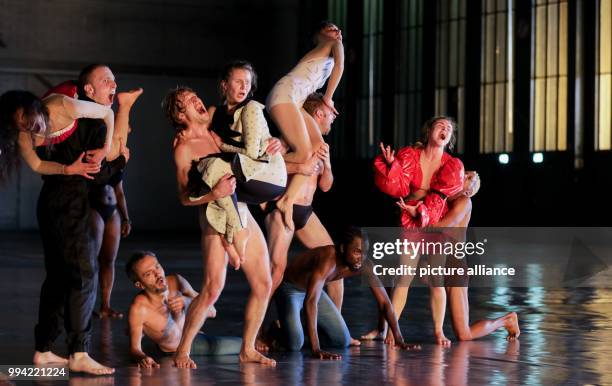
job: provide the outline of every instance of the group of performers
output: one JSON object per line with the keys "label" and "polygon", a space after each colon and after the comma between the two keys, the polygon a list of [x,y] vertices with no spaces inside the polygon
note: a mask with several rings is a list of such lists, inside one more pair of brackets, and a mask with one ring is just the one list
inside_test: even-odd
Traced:
{"label": "group of performers", "polygon": [[[368,235],[358,227],[346,228],[336,245],[311,206],[316,189],[327,192],[333,183],[329,146],[324,139],[338,113],[332,98],[343,74],[344,56],[341,30],[331,22],[322,22],[314,36],[315,46],[271,90],[265,106],[251,98],[257,87],[257,75],[251,63],[237,60],[226,65],[219,83],[222,104],[207,109],[194,90],[187,87],[174,88],[165,97],[161,105],[175,131],[173,148],[180,204],[199,207],[204,278],[199,294],[180,274],[166,275],[155,253],[147,251],[134,254],[126,266],[126,273],[139,290],[128,312],[131,354],[141,367],[158,367],[158,362],[141,348],[143,334],[155,342],[162,352],[172,353],[176,367],[196,368],[192,355],[239,354],[239,361],[276,365],[265,353],[272,349],[301,350],[307,333],[313,355],[321,359],[340,359],[340,355],[326,350],[360,344],[350,335],[341,313],[345,276],[366,275],[381,314],[377,328],[362,339],[384,338],[387,343],[403,349],[419,349],[403,340],[398,321],[406,301],[409,282],[398,283],[389,297],[364,257],[368,248]],[[102,63],[84,67],[77,81],[61,83],[40,99],[26,91],[8,91],[0,97],[0,182],[7,180],[20,158],[44,178],[37,209],[47,275],[41,289],[38,323],[35,328],[35,364],[66,363],[72,371],[101,375],[115,372],[90,357],[91,321],[99,279],[102,296],[99,317],[122,317],[110,304],[119,239],[128,235],[131,227],[122,182],[122,173],[128,161],[129,112],[143,89],[118,94],[112,69]],[[456,128],[453,119],[438,116],[425,124],[421,142],[396,152],[381,143],[381,154],[374,160],[375,183],[382,192],[398,199],[403,227],[468,227],[472,200],[480,184],[477,173],[465,173],[461,161],[445,152],[454,142]],[[512,340],[520,334],[516,313],[470,325],[467,287],[431,286],[431,305],[437,344],[450,345],[442,330],[447,300],[450,306],[455,334],[460,341],[478,338],[504,326]],[[251,290],[246,303],[243,338],[208,336],[199,331],[208,317],[216,317],[215,303],[222,294],[228,262],[235,269],[242,269]],[[67,359],[53,353],[52,345],[59,335],[62,313],[70,355]],[[248,205],[260,205],[265,213],[266,237],[249,211]],[[288,263],[287,257],[294,235],[308,250]],[[262,323],[273,298],[280,319],[264,330]],[[279,138],[271,136],[269,121],[280,131]],[[302,326],[300,312],[305,307],[306,326]],[[117,96],[117,114],[110,108]]]}

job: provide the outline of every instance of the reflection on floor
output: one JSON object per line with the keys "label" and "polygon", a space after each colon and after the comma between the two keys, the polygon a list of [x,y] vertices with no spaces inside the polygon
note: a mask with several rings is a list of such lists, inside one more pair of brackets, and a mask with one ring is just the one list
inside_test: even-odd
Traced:
{"label": "reflection on floor", "polygon": [[[198,370],[186,370],[173,368],[170,357],[161,358],[162,369],[140,370],[129,359],[125,320],[94,320],[93,356],[102,362],[117,367],[116,376],[96,378],[72,375],[69,382],[41,382],[15,381],[16,385],[38,384],[103,385],[182,385],[257,383],[271,385],[381,384],[386,383],[405,385],[497,385],[520,384],[538,385],[563,384],[612,384],[612,369],[609,363],[612,356],[612,290],[595,288],[547,289],[540,287],[514,289],[502,288],[476,288],[470,290],[471,320],[501,316],[507,308],[519,312],[522,334],[518,342],[508,343],[502,331],[476,342],[454,343],[450,349],[443,349],[433,344],[427,291],[424,287],[411,290],[409,302],[400,323],[406,340],[424,343],[422,352],[402,352],[387,348],[380,342],[366,342],[361,347],[345,350],[343,361],[323,362],[310,358],[308,352],[272,354],[279,364],[275,369],[254,365],[239,365],[236,356],[196,358]],[[2,233],[0,237],[0,289],[4,312],[0,317],[0,364],[30,364],[33,347],[33,328],[36,319],[40,286],[44,276],[40,244],[37,233]],[[201,261],[197,237],[172,237],[157,234],[132,236],[122,244],[112,301],[115,308],[124,312],[136,290],[124,275],[124,263],[132,251],[142,249],[155,250],[168,273],[179,272],[198,288],[201,282]],[[203,329],[210,334],[241,335],[243,306],[247,287],[240,272],[230,271],[225,291],[217,304],[218,319],[207,321]],[[347,281],[343,312],[353,336],[358,336],[372,328],[376,322],[376,310],[368,289],[361,286],[359,280]],[[57,342],[57,351],[66,353],[62,335]],[[145,351],[156,352],[152,344],[144,344]],[[447,336],[454,340],[451,327],[446,325]]]}

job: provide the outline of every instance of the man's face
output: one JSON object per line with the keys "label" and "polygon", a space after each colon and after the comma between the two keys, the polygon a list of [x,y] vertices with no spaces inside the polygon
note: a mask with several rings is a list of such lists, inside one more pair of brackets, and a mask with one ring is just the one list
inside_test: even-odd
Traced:
{"label": "man's face", "polygon": [[204,104],[200,98],[193,92],[184,92],[179,99],[182,106],[183,112],[179,113],[179,119],[188,124],[196,123],[205,124],[209,122],[210,118],[207,110]]}
{"label": "man's face", "polygon": [[354,237],[350,243],[344,247],[344,257],[345,263],[351,271],[355,272],[360,270],[361,268],[364,255],[367,251],[367,246],[361,237]]}
{"label": "man's face", "polygon": [[242,68],[236,68],[231,71],[229,79],[227,81],[223,81],[222,85],[228,104],[238,104],[243,102],[248,96],[251,90],[252,78],[250,71]]}
{"label": "man's face", "polygon": [[157,294],[165,292],[168,288],[165,277],[165,273],[158,261],[156,257],[147,255],[136,263],[134,267],[134,270],[138,279],[136,286],[148,292]]}
{"label": "man's face", "polygon": [[321,131],[321,135],[327,135],[331,130],[331,126],[333,122],[334,122],[336,118],[336,114],[326,105],[322,103],[321,107],[316,110],[316,120]]}
{"label": "man's face", "polygon": [[107,106],[112,105],[116,92],[117,85],[115,81],[115,77],[110,68],[103,66],[95,69],[89,76],[89,83],[84,86],[85,94],[91,99],[97,103]]}

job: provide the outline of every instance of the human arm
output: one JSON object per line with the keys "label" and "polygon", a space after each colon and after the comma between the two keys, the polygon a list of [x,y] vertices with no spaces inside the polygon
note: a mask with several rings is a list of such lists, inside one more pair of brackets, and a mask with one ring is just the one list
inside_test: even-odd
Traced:
{"label": "human arm", "polygon": [[330,190],[333,184],[334,178],[331,167],[329,145],[324,142],[319,148],[316,153],[317,157],[323,162],[323,171],[321,175],[318,180],[318,186],[324,193]]}
{"label": "human arm", "polygon": [[380,143],[381,153],[374,160],[374,181],[376,186],[384,193],[396,198],[408,196],[410,192],[410,184],[414,177],[418,167],[418,157],[415,149],[411,147],[406,147],[400,150],[396,154],[389,148]]}
{"label": "human arm", "polygon": [[18,142],[19,150],[22,157],[31,169],[35,172],[44,175],[80,175],[88,179],[93,179],[93,175],[99,172],[101,167],[99,163],[86,163],[82,161],[86,153],[82,153],[72,164],[68,165],[61,164],[56,162],[41,160],[35,152],[31,135],[26,132],[19,132]]}
{"label": "human arm", "polygon": [[314,268],[308,281],[306,288],[306,295],[304,301],[304,307],[306,311],[306,316],[307,330],[312,349],[312,354],[315,358],[322,359],[341,359],[341,355],[327,352],[321,350],[317,331],[318,303],[325,284],[326,280],[335,269],[335,259],[332,255],[332,251],[322,247],[322,254],[315,256],[316,262],[313,264]]}
{"label": "human arm", "polygon": [[142,350],[141,344],[145,317],[145,312],[141,306],[140,308],[137,304],[133,303],[130,307],[128,315],[128,320],[130,343],[130,354],[135,361],[137,361],[139,367],[151,368],[152,367],[159,367],[159,364]]}
{"label": "human arm", "polygon": [[188,176],[192,160],[192,155],[186,147],[179,144],[174,151],[174,156],[176,169],[178,192],[179,199],[182,205],[187,206],[198,206],[215,200],[233,194],[236,186],[236,182],[235,177],[230,174],[224,175],[217,183],[210,192],[201,197],[196,200],[190,200],[189,195],[188,183],[189,179]]}
{"label": "human arm", "polygon": [[128,212],[127,203],[123,186],[123,182],[121,179],[114,187],[114,189],[117,201],[117,207],[121,220],[121,237],[124,238],[128,236],[131,231],[131,223]]}
{"label": "human arm", "polygon": [[109,106],[105,106],[94,102],[86,101],[64,96],[62,100],[63,106],[68,116],[73,120],[84,118],[98,119],[102,119],[106,127],[106,134],[103,148],[89,151],[88,154],[92,163],[99,163],[105,158],[112,160],[116,158],[120,155],[119,146],[114,146],[113,140],[114,126],[114,112]]}
{"label": "human arm", "polygon": [[181,275],[177,274],[176,275],[179,290],[183,295],[192,299],[196,297],[198,294],[198,292],[194,290],[190,283],[183,277]]}
{"label": "human arm", "polygon": [[332,40],[330,50],[332,55],[334,59],[334,67],[331,72],[323,99],[324,103],[328,105],[337,115],[338,113],[334,106],[333,96],[342,76],[344,69],[344,49],[343,44],[341,40]]}

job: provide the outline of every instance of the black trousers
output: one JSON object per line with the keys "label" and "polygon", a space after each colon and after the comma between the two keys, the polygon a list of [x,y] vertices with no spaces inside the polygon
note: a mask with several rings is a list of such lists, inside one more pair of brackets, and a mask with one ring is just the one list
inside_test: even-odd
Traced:
{"label": "black trousers", "polygon": [[63,316],[67,337],[67,342],[70,354],[89,351],[91,336],[91,318],[96,298],[98,266],[93,239],[90,232],[88,190],[85,180],[80,177],[54,177],[45,179],[38,201],[37,215],[44,251],[46,278],[41,287],[38,323],[35,328],[35,345],[37,351],[49,351],[53,342],[61,334],[61,320]]}

